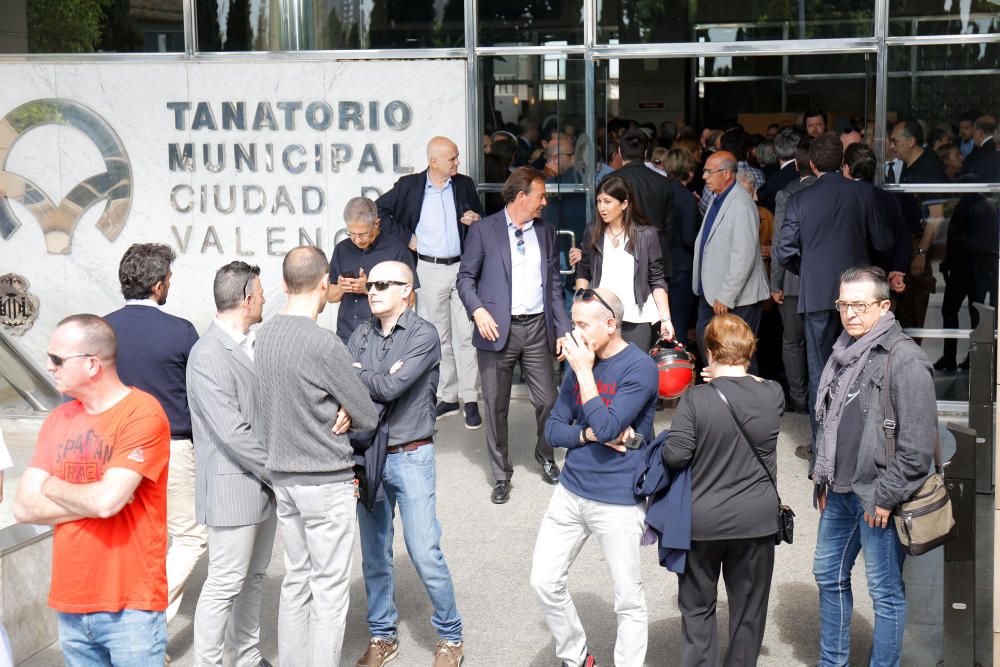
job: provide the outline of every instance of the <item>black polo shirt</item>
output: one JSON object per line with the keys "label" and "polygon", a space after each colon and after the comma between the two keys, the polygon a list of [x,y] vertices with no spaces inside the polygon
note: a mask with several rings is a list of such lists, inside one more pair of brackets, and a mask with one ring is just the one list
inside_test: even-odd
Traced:
{"label": "black polo shirt", "polygon": [[[932,151],[925,150],[911,165],[904,165],[900,178],[900,183],[948,183],[941,161]],[[931,205],[943,203],[942,195],[935,193],[909,194],[903,193],[900,200],[907,226],[914,235],[921,235],[923,228],[922,222],[926,214],[923,208]]]}
{"label": "black polo shirt", "polygon": [[[356,276],[360,275],[359,269],[363,269],[365,274],[369,274],[374,266],[385,261],[400,261],[406,263],[414,272],[414,289],[420,286],[416,274],[413,253],[403,243],[381,232],[367,249],[362,250],[349,238],[343,240],[335,246],[330,263],[330,281],[332,285],[343,272],[351,272]],[[371,313],[366,295],[362,294],[345,293],[340,303],[337,321],[337,335],[346,343],[355,329],[371,317]]]}

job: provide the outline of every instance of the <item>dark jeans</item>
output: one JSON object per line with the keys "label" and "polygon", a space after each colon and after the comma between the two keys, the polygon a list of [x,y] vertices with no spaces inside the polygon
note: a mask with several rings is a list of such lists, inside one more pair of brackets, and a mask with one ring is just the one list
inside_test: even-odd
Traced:
{"label": "dark jeans", "polygon": [[[698,299],[698,316],[696,329],[698,349],[704,364],[709,363],[704,347],[704,333],[709,321],[715,316],[712,306],[703,296]],[[755,337],[759,333],[763,305],[759,302],[754,304],[732,308],[729,312],[744,320],[752,330]],[[757,374],[757,365],[756,354],[751,359],[749,373]]]}
{"label": "dark jeans", "polygon": [[697,299],[693,292],[691,270],[690,271],[676,272],[668,282],[668,287],[670,314],[675,331],[676,340],[686,347],[690,347],[689,332],[696,321]]}
{"label": "dark jeans", "polygon": [[812,312],[803,314],[803,325],[806,343],[806,352],[808,371],[808,396],[810,420],[812,429],[811,442],[815,443],[816,428],[815,405],[817,397],[820,377],[830,355],[834,344],[843,327],[838,313],[834,310]]}

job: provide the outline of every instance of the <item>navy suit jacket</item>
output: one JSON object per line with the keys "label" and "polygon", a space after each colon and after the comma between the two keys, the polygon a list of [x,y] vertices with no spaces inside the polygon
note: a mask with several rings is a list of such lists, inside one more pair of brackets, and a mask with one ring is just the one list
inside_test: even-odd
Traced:
{"label": "navy suit jacket", "polygon": [[[477,327],[473,326],[473,345],[478,349],[498,351],[504,348],[510,331],[512,300],[512,270],[511,249],[504,209],[472,224],[469,228],[456,283],[457,290],[470,318],[478,308],[484,307],[496,321],[499,335],[496,341],[488,341],[481,336]],[[547,339],[550,349],[555,352],[556,339],[570,331],[571,326],[564,303],[559,272],[559,250],[554,226],[537,219],[533,224],[539,246],[542,263],[543,304]]]}
{"label": "navy suit jacket", "polygon": [[767,177],[765,182],[757,192],[759,205],[763,206],[773,213],[776,208],[776,199],[777,193],[792,183],[798,181],[800,177],[796,163],[793,159],[784,167]]}
{"label": "navy suit jacket", "polygon": [[[379,197],[376,201],[377,209],[382,231],[399,240],[408,247],[419,221],[427,178],[427,169],[421,172],[401,177],[390,191]],[[456,221],[460,240],[463,248],[468,228],[458,220],[466,210],[472,210],[482,216],[484,212],[474,181],[469,177],[461,174],[457,174],[451,178],[452,189],[455,201]]]}
{"label": "navy suit jacket", "polygon": [[822,174],[814,184],[795,193],[788,200],[779,239],[772,247],[773,259],[801,278],[798,308],[799,313],[833,310],[839,291],[839,275],[849,267],[872,264],[871,250],[881,254],[893,249],[894,235],[881,214],[881,206],[873,187],[868,183],[846,179],[838,171]]}

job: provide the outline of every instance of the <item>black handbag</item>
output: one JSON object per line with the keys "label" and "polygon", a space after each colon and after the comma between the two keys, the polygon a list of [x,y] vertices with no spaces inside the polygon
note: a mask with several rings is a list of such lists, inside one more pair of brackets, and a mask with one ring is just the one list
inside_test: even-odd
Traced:
{"label": "black handbag", "polygon": [[739,421],[730,403],[721,390],[714,384],[710,384],[728,409],[737,428],[767,476],[778,497],[777,530],[775,537],[775,545],[786,542],[792,545],[794,537],[794,513],[789,506],[782,504],[775,481],[773,477]]}

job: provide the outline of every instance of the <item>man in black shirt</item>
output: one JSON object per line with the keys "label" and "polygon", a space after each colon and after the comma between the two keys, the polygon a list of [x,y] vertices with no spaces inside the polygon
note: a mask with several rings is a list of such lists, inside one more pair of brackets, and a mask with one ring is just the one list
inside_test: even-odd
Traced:
{"label": "man in black shirt", "polygon": [[[930,295],[935,290],[936,282],[927,256],[939,228],[943,221],[943,202],[939,197],[924,195],[903,195],[900,201],[907,229],[923,231],[914,235],[913,257],[911,261],[909,274],[905,277],[906,289],[897,309],[896,314],[903,328],[923,327]],[[947,181],[941,162],[934,153],[923,149],[924,136],[922,128],[917,121],[901,121],[894,127],[889,141],[904,164],[899,183],[943,183]]]}
{"label": "man in black shirt", "polygon": [[[348,237],[335,246],[330,263],[330,284],[328,292],[328,302],[339,303],[336,334],[346,343],[355,329],[371,317],[365,286],[371,268],[382,261],[400,261],[413,268],[414,264],[413,255],[408,248],[395,238],[380,233],[380,225],[375,202],[363,197],[355,197],[350,200],[345,208],[344,217]],[[419,287],[419,281],[414,279],[415,287]]]}

